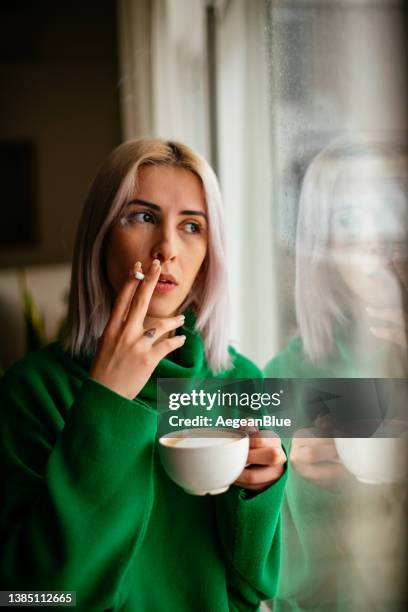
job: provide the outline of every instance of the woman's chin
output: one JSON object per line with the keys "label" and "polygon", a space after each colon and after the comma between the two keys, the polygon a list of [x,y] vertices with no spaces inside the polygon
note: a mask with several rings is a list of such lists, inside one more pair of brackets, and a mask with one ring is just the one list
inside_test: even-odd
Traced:
{"label": "woman's chin", "polygon": [[179,313],[179,308],[173,305],[166,307],[164,305],[158,306],[151,303],[150,302],[150,306],[147,312],[147,316],[154,318],[167,318],[175,316]]}
{"label": "woman's chin", "polygon": [[186,300],[186,296],[184,295],[180,296],[160,294],[157,295],[154,293],[150,301],[148,312],[147,314],[151,317],[164,318],[175,316],[182,313],[183,308],[182,307]]}

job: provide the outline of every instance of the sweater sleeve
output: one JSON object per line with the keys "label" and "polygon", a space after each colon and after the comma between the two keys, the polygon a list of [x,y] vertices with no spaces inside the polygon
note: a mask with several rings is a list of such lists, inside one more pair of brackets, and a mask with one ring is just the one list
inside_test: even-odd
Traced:
{"label": "sweater sleeve", "polygon": [[[1,444],[6,475],[5,500],[1,514],[1,548],[0,575],[3,589],[30,590],[77,590],[77,608],[88,612],[114,608],[124,594],[120,592],[121,583],[132,556],[143,538],[152,505],[153,493],[153,446],[157,424],[156,412],[139,400],[128,400],[91,379],[85,380],[75,397],[64,424],[59,410],[52,406],[51,395],[42,393],[41,403],[32,389],[25,389],[19,380],[13,379],[2,383],[1,404]],[[59,415],[61,422],[55,432],[55,415]]]}
{"label": "sweater sleeve", "polygon": [[217,523],[221,541],[227,563],[230,594],[238,610],[247,610],[249,604],[255,611],[261,600],[272,598],[276,592],[280,565],[281,533],[281,509],[287,477],[287,467],[284,473],[276,482],[261,493],[250,495],[243,489],[233,486],[225,494],[218,497],[216,501]]}
{"label": "sweater sleeve", "polygon": [[[261,493],[255,494],[233,485],[225,494],[218,496],[215,501],[218,531],[226,562],[229,594],[236,610],[258,609],[260,601],[272,598],[276,592],[280,565],[281,539],[281,512],[287,475],[287,463],[284,472],[280,479]],[[235,367],[233,374],[236,378],[263,379],[263,374],[255,364],[235,351],[233,352]]]}

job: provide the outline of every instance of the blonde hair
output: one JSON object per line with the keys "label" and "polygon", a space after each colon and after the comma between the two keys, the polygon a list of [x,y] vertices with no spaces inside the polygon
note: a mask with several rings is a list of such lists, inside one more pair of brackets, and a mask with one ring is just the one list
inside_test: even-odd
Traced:
{"label": "blonde hair", "polygon": [[112,297],[105,270],[104,251],[109,230],[118,219],[127,202],[134,196],[139,168],[147,164],[174,166],[189,170],[201,178],[207,207],[209,234],[208,246],[203,273],[192,288],[184,307],[191,304],[197,316],[196,329],[202,334],[206,360],[211,370],[216,373],[229,368],[232,364],[228,348],[228,315],[227,274],[224,241],[224,229],[221,194],[216,176],[209,164],[203,157],[182,143],[155,138],[127,141],[114,150],[99,170],[87,196],[77,232],[74,252],[67,324],[64,346],[74,354],[82,352],[93,352],[109,318],[112,306]]}

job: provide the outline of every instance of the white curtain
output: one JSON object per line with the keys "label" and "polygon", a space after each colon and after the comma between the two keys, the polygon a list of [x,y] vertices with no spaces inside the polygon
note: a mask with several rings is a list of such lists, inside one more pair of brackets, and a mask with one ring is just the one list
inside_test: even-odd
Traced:
{"label": "white curtain", "polygon": [[236,346],[261,366],[277,352],[279,331],[276,296],[278,291],[273,242],[272,203],[273,188],[270,113],[268,106],[268,84],[265,45],[265,17],[263,0],[235,0],[222,3],[218,10],[217,65],[217,87],[219,172],[226,208],[229,268],[231,273],[231,291],[233,306],[233,339]]}
{"label": "white curtain", "polygon": [[153,0],[152,5],[152,68],[153,90],[153,129],[156,134],[177,139],[191,146],[208,158],[210,152],[208,103],[206,28],[206,0]]}
{"label": "white curtain", "polygon": [[153,133],[152,112],[152,87],[151,64],[151,15],[150,0],[119,0],[117,5],[118,19],[119,67],[119,81],[118,85],[120,100],[122,136],[123,140],[145,136]]}

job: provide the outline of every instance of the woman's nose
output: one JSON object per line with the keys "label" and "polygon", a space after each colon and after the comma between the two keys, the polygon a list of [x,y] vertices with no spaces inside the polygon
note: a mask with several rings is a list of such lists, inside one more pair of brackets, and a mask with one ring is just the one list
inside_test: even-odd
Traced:
{"label": "woman's nose", "polygon": [[174,260],[176,257],[176,244],[175,237],[171,231],[163,231],[158,239],[153,246],[151,255],[153,259],[158,259],[161,263]]}

